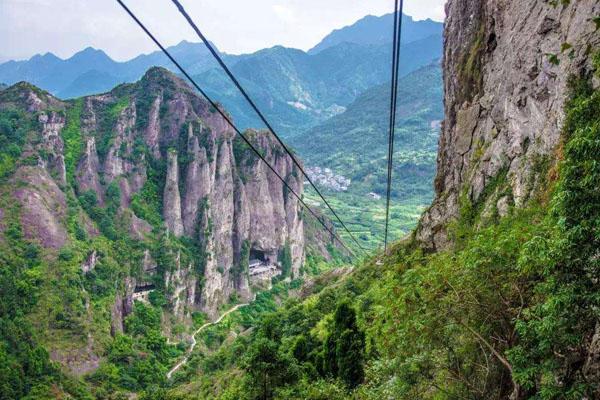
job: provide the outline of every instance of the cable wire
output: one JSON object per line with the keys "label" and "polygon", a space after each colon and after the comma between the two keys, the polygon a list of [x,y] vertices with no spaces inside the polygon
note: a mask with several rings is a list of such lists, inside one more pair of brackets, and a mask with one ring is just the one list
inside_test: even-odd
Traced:
{"label": "cable wire", "polygon": [[200,30],[183,6],[178,0],[172,0],[179,11],[187,21],[198,36],[203,42],[216,60],[259,117],[284,150],[290,157],[296,166],[302,173],[311,186],[329,209],[344,229],[363,252],[367,252],[346,225],[338,215],[330,204],[313,182],[306,172],[301,164],[292,153],[279,136],[263,114],[231,71],[224,62],[219,54],[207,38]]}
{"label": "cable wire", "polygon": [[391,190],[393,167],[393,159],[395,132],[397,101],[397,91],[399,75],[400,52],[402,29],[403,0],[395,0],[394,20],[393,43],[392,68],[392,75],[390,105],[390,114],[388,146],[387,187],[386,212],[386,216],[384,240],[384,251],[387,252],[388,245],[389,223],[389,215],[391,196]]}
{"label": "cable wire", "polygon": [[321,219],[305,202],[287,182],[271,165],[260,152],[239,129],[233,122],[229,116],[215,103],[176,60],[170,53],[125,4],[122,0],[116,0],[129,15],[140,27],[147,35],[161,50],[212,106],[227,122],[244,141],[257,156],[258,156],[286,187],[310,213],[349,253],[355,256],[355,254],[340,238],[337,234],[324,223]]}

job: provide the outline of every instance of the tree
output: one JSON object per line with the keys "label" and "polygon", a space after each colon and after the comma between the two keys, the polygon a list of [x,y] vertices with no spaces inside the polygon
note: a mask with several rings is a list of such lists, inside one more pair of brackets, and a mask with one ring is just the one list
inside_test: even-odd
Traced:
{"label": "tree", "polygon": [[268,400],[273,398],[274,389],[284,384],[289,384],[297,380],[298,375],[296,365],[293,358],[279,352],[278,346],[275,341],[263,337],[259,337],[250,348],[247,354],[244,367],[249,376],[248,384],[250,388],[250,394],[251,398],[263,400]]}
{"label": "tree", "polygon": [[324,343],[323,356],[323,371],[325,375],[339,378],[350,388],[354,388],[362,383],[364,376],[364,351],[365,345],[364,335],[360,330],[356,322],[356,314],[354,309],[346,302],[341,302],[337,308],[334,317],[334,321],[332,329]]}
{"label": "tree", "polygon": [[290,276],[292,268],[292,260],[291,247],[289,241],[286,241],[285,245],[281,252],[279,256],[281,264],[282,272],[281,276],[284,278]]}
{"label": "tree", "polygon": [[364,346],[364,335],[357,330],[345,330],[339,338],[336,345],[336,356],[338,376],[349,388],[355,388],[363,382],[364,378],[363,360]]}

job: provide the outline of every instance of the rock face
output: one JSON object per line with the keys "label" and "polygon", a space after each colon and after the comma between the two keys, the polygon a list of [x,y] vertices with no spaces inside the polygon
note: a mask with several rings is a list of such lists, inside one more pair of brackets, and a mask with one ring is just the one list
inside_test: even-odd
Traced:
{"label": "rock face", "polygon": [[[504,214],[513,206],[522,206],[544,178],[541,173],[545,165],[552,164],[559,141],[569,75],[591,70],[590,49],[600,46],[600,37],[591,17],[600,14],[600,4],[594,0],[572,1],[566,4],[535,0],[511,1],[471,0],[449,0],[446,6],[447,17],[444,38],[445,119],[440,140],[435,184],[436,196],[432,206],[422,217],[416,237],[426,247],[432,250],[446,248],[450,242],[446,230],[447,223],[458,217],[462,202],[484,203],[483,209],[496,209],[499,214]],[[493,187],[501,180],[508,183],[501,189]]]}
{"label": "rock face", "polygon": [[[252,282],[268,280],[281,272],[283,265],[282,253],[292,256],[288,275],[298,276],[304,259],[304,228],[299,203],[269,169],[239,140],[224,118],[185,83],[164,69],[152,68],[137,84],[121,85],[110,93],[79,99],[75,102],[62,102],[28,84],[20,84],[3,91],[0,104],[18,107],[38,119],[39,137],[25,152],[39,158],[35,163],[19,165],[12,179],[15,183],[14,197],[21,205],[21,216],[25,237],[38,240],[45,248],[58,250],[70,241],[67,229],[67,199],[76,199],[91,216],[101,207],[105,216],[113,217],[120,229],[149,249],[161,232],[197,247],[202,260],[193,264],[177,249],[166,250],[161,259],[148,250],[127,278],[116,286],[120,288],[112,310],[112,333],[123,331],[123,319],[132,309],[134,299],[147,300],[150,291],[163,286],[172,314],[181,320],[189,317],[194,310],[202,310],[214,318],[218,307],[234,296],[243,300],[250,300]],[[250,131],[246,133],[277,171],[298,194],[302,194],[302,180],[297,168],[267,133]],[[82,210],[83,221],[91,225],[86,233],[93,236],[107,227],[97,220],[97,230]],[[94,269],[98,255],[95,250],[81,267],[86,274]],[[260,266],[275,267],[249,271],[250,258],[258,258]],[[76,137],[64,138],[65,126],[77,127]]]}
{"label": "rock face", "polygon": [[21,206],[21,223],[26,238],[39,241],[44,247],[52,249],[60,249],[67,242],[67,232],[65,227],[66,209],[66,197],[45,168],[29,166],[20,169],[15,175],[15,180],[25,185],[14,192],[14,196]]}
{"label": "rock face", "polygon": [[[181,214],[181,202],[179,188],[179,171],[177,155],[175,151],[168,151],[167,168],[167,173],[163,199],[163,217],[167,227],[175,236],[180,237],[183,233],[183,226]],[[193,218],[194,214],[189,216]]]}

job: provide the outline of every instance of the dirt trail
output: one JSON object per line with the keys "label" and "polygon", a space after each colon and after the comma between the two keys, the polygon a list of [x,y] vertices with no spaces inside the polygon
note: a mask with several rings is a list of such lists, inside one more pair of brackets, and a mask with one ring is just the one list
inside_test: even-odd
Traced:
{"label": "dirt trail", "polygon": [[167,374],[167,379],[170,379],[173,373],[175,372],[187,362],[193,351],[197,343],[195,337],[199,333],[208,327],[220,323],[226,316],[242,307],[248,306],[250,303],[246,303],[242,304],[238,304],[221,315],[218,319],[213,322],[206,323],[200,327],[193,333],[192,338],[192,343],[186,354],[184,358],[170,370]]}

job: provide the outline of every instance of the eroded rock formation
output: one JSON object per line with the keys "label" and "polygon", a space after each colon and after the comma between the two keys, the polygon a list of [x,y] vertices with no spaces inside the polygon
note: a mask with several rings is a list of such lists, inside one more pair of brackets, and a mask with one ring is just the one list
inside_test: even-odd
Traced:
{"label": "eroded rock formation", "polygon": [[[178,249],[166,253],[172,261],[168,266],[148,250],[126,280],[120,284],[112,312],[113,317],[112,332],[123,331],[123,319],[131,311],[134,299],[147,300],[147,294],[157,286],[164,287],[172,314],[179,319],[189,319],[192,311],[201,310],[214,317],[218,307],[234,295],[243,300],[252,298],[249,265],[250,256],[258,254],[265,266],[267,279],[282,272],[281,254],[287,251],[291,256],[290,275],[298,276],[304,257],[304,230],[298,202],[270,170],[240,141],[224,118],[184,82],[164,69],[152,68],[139,83],[119,86],[110,93],[88,97],[69,103],[63,102],[27,84],[20,84],[4,92],[4,103],[12,102],[29,113],[36,113],[40,129],[39,138],[29,149],[37,164],[20,166],[12,179],[20,182],[13,195],[21,204],[21,215],[26,237],[38,240],[46,248],[58,250],[68,243],[67,198],[80,199],[81,207],[91,215],[101,210],[109,217],[135,240],[145,243],[149,236],[163,234],[187,240],[199,248],[203,259],[193,265],[184,261]],[[292,162],[266,132],[247,132],[255,145],[296,192],[302,194],[302,179]],[[88,235],[98,235],[103,222],[97,219],[97,227],[83,211],[80,217]],[[92,271],[96,262],[85,262],[81,267],[86,274]],[[69,138],[64,138],[65,126],[69,126]]]}

